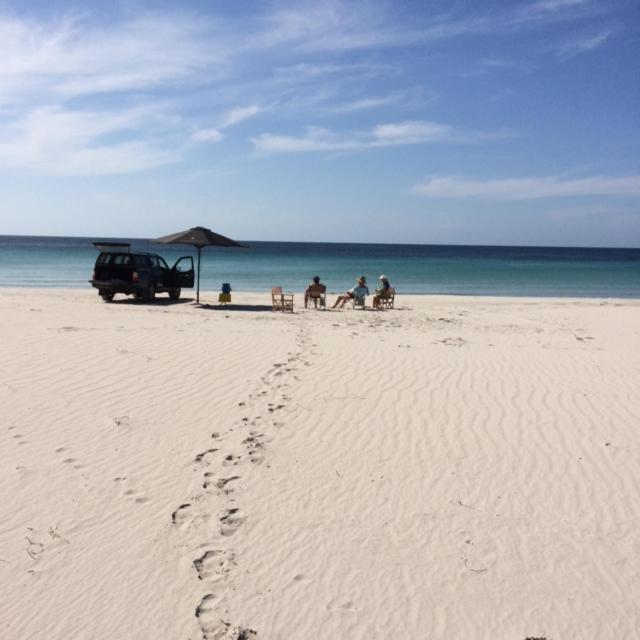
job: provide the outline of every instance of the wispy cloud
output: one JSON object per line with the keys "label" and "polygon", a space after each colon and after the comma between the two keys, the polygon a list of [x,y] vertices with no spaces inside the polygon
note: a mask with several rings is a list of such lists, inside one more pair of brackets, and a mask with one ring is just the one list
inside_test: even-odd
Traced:
{"label": "wispy cloud", "polygon": [[586,196],[603,196],[640,197],[640,174],[622,177],[600,176],[592,176],[576,179],[566,179],[554,176],[483,180],[471,180],[454,177],[434,177],[413,187],[412,192],[419,195],[441,198],[476,198],[492,200],[525,200],[547,198]]}
{"label": "wispy cloud", "polygon": [[440,141],[454,137],[455,132],[454,128],[450,126],[432,122],[416,121],[408,121],[404,122],[384,124],[376,126],[372,132],[374,140],[372,144],[379,146],[386,145],[411,144]]}
{"label": "wispy cloud", "polygon": [[140,108],[120,112],[70,111],[54,107],[36,109],[11,124],[0,136],[0,167],[21,168],[54,175],[101,175],[145,170],[175,162],[180,158],[180,152],[167,146],[159,146],[132,134],[141,124],[158,116]]}
{"label": "wispy cloud", "polygon": [[463,144],[476,142],[488,136],[498,138],[508,135],[502,132],[490,133],[482,133],[464,132],[446,124],[424,121],[404,121],[400,122],[379,124],[368,131],[360,132],[337,133],[325,128],[309,127],[303,136],[293,136],[264,133],[251,139],[256,149],[262,152],[273,153],[289,153],[369,149],[405,145],[437,143]]}
{"label": "wispy cloud", "polygon": [[434,92],[427,94],[423,89],[410,89],[402,91],[394,91],[385,95],[367,95],[349,100],[339,101],[339,97],[328,109],[328,111],[336,114],[349,113],[371,110],[377,110],[392,107],[397,109],[414,108],[424,108],[437,102],[439,96]]}
{"label": "wispy cloud", "polygon": [[214,143],[218,142],[223,139],[223,134],[219,130],[212,128],[208,128],[206,129],[201,129],[197,130],[192,134],[191,139],[195,142],[199,142]]}
{"label": "wispy cloud", "polygon": [[[199,14],[190,10],[112,11],[108,23],[90,14],[67,14],[51,19],[22,18],[6,12],[0,16],[0,149],[2,165],[51,172],[109,173],[135,170],[175,161],[191,148],[188,142],[214,143],[238,134],[230,128],[248,119],[272,119],[285,129],[282,134],[267,132],[252,139],[255,149],[272,152],[354,149],[435,142],[466,143],[500,136],[496,134],[469,134],[426,119],[392,122],[342,134],[327,128],[311,128],[302,136],[291,135],[287,121],[300,126],[301,116],[325,124],[320,118],[394,107],[390,120],[414,117],[425,104],[414,77],[404,75],[407,56],[378,56],[381,50],[405,52],[428,43],[478,34],[509,32],[595,10],[588,0],[545,0],[489,11],[480,8],[469,12],[418,12],[418,19],[409,19],[394,3],[332,1],[267,4],[262,10]],[[579,42],[566,43],[561,56],[593,49],[607,41],[610,33],[598,32]],[[48,118],[54,127],[64,118],[67,143],[44,131],[38,124]],[[128,126],[117,124],[119,113],[129,117],[137,110],[155,114],[151,121],[143,118]],[[88,129],[89,116],[113,125],[106,133]],[[497,68],[505,63],[490,57],[484,66]],[[80,156],[92,158],[84,166],[75,160]],[[166,126],[153,126],[161,115]]]}
{"label": "wispy cloud", "polygon": [[597,33],[583,36],[579,38],[575,38],[557,47],[555,51],[558,56],[563,57],[569,57],[592,51],[606,42],[613,33],[613,29],[607,29]]}
{"label": "wispy cloud", "polygon": [[226,128],[234,125],[253,117],[262,112],[263,109],[260,106],[254,105],[243,107],[239,107],[232,109],[225,114],[220,124],[220,128]]}
{"label": "wispy cloud", "polygon": [[33,99],[33,92],[44,89],[51,95],[57,95],[61,98],[108,92],[138,91],[179,84],[193,79],[206,68],[210,74],[216,64],[221,65],[227,60],[227,50],[207,41],[212,28],[186,15],[147,15],[121,23],[114,28],[94,27],[77,17],[64,18],[54,23],[35,23],[15,18],[0,17],[0,58],[3,62],[0,80],[0,95],[5,102],[18,102],[23,98]]}
{"label": "wispy cloud", "polygon": [[300,137],[264,133],[252,138],[251,141],[257,150],[267,153],[292,153],[322,151],[333,151],[353,149],[362,147],[362,142],[355,139],[342,138],[329,130],[318,127],[309,127],[305,135]]}
{"label": "wispy cloud", "polygon": [[590,0],[539,0],[529,5],[529,10],[533,11],[548,12],[556,12],[563,9],[574,7],[586,6],[590,4]]}

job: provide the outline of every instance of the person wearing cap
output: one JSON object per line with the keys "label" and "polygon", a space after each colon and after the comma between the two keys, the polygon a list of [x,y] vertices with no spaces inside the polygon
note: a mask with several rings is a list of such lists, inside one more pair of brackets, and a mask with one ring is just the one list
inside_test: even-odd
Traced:
{"label": "person wearing cap", "polygon": [[338,296],[332,308],[335,309],[339,304],[341,309],[349,301],[358,298],[364,298],[370,293],[366,283],[366,276],[360,276],[357,280],[357,285],[343,294]]}
{"label": "person wearing cap", "polygon": [[320,277],[316,275],[312,278],[312,282],[307,288],[304,293],[304,305],[306,309],[308,306],[308,302],[311,296],[317,306],[317,299],[322,298],[324,301],[324,295],[326,292],[326,286],[320,282]]}
{"label": "person wearing cap", "polygon": [[381,282],[380,288],[376,289],[375,294],[373,298],[373,309],[380,309],[380,302],[381,298],[387,296],[388,292],[391,287],[389,280],[383,273],[379,278],[380,284]]}

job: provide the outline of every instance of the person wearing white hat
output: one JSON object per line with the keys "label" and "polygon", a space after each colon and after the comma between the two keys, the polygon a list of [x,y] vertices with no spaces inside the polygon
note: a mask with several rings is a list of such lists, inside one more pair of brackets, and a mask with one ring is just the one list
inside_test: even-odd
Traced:
{"label": "person wearing white hat", "polygon": [[373,298],[373,309],[380,309],[380,299],[388,294],[388,292],[391,287],[389,280],[386,275],[382,274],[379,278],[381,284],[380,288],[376,289],[375,294]]}

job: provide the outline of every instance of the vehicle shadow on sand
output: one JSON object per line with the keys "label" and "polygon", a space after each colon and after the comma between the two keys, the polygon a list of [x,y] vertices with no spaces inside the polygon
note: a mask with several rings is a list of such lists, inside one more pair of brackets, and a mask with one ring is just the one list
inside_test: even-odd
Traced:
{"label": "vehicle shadow on sand", "polygon": [[109,304],[118,305],[150,306],[170,306],[184,304],[193,302],[193,298],[181,298],[177,300],[173,300],[167,297],[158,297],[151,301],[138,300],[138,299],[128,297],[126,298],[112,300]]}
{"label": "vehicle shadow on sand", "polygon": [[200,308],[211,311],[225,311],[262,312],[272,312],[273,309],[272,305],[261,305],[239,304],[229,304],[219,305],[201,304]]}

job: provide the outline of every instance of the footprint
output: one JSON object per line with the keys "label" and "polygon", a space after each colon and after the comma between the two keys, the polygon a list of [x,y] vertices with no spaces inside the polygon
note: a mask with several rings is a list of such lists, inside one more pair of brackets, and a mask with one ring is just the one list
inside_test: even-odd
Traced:
{"label": "footprint", "polygon": [[348,601],[338,605],[333,603],[328,604],[326,608],[329,611],[342,611],[355,612],[358,610],[356,605],[352,601]]}
{"label": "footprint", "polygon": [[227,486],[227,484],[240,478],[241,477],[236,475],[227,478],[223,478],[219,479],[216,483],[217,488],[224,492],[226,494],[232,493],[233,489]]}
{"label": "footprint", "polygon": [[232,454],[228,454],[224,459],[222,463],[224,467],[225,466],[234,466],[238,464],[241,458],[241,456],[235,456]]}
{"label": "footprint", "polygon": [[224,579],[231,570],[231,565],[235,564],[235,555],[222,550],[208,550],[200,557],[193,561],[193,565],[200,580],[214,583]]}
{"label": "footprint", "polygon": [[207,472],[203,474],[205,479],[203,485],[203,489],[207,489],[210,486],[215,483],[213,479],[212,478],[216,475],[212,472]]}
{"label": "footprint", "polygon": [[221,535],[228,537],[234,535],[237,530],[243,523],[246,519],[241,513],[239,508],[228,508],[220,519],[221,526],[220,531]]}
{"label": "footprint", "polygon": [[26,552],[32,559],[36,560],[44,551],[44,545],[37,541],[32,540],[29,536],[25,536],[25,540],[27,541],[27,545]]}
{"label": "footprint", "polygon": [[183,525],[190,519],[191,503],[184,503],[177,508],[171,515],[172,522],[179,526]]}
{"label": "footprint", "polygon": [[207,450],[196,455],[194,461],[199,463],[203,461],[203,460],[207,455],[215,452],[219,450],[215,448],[212,448]]}
{"label": "footprint", "polygon": [[268,411],[272,413],[275,411],[283,409],[286,406],[282,404],[274,405],[270,404],[268,410]]}
{"label": "footprint", "polygon": [[222,640],[226,637],[230,627],[230,623],[223,620],[217,615],[216,608],[216,604],[218,599],[215,594],[209,593],[204,596],[196,608],[195,615],[199,622],[202,632],[203,640]]}
{"label": "footprint", "polygon": [[445,345],[450,346],[460,347],[466,344],[468,342],[462,338],[458,337],[453,338],[449,337],[436,341]]}

